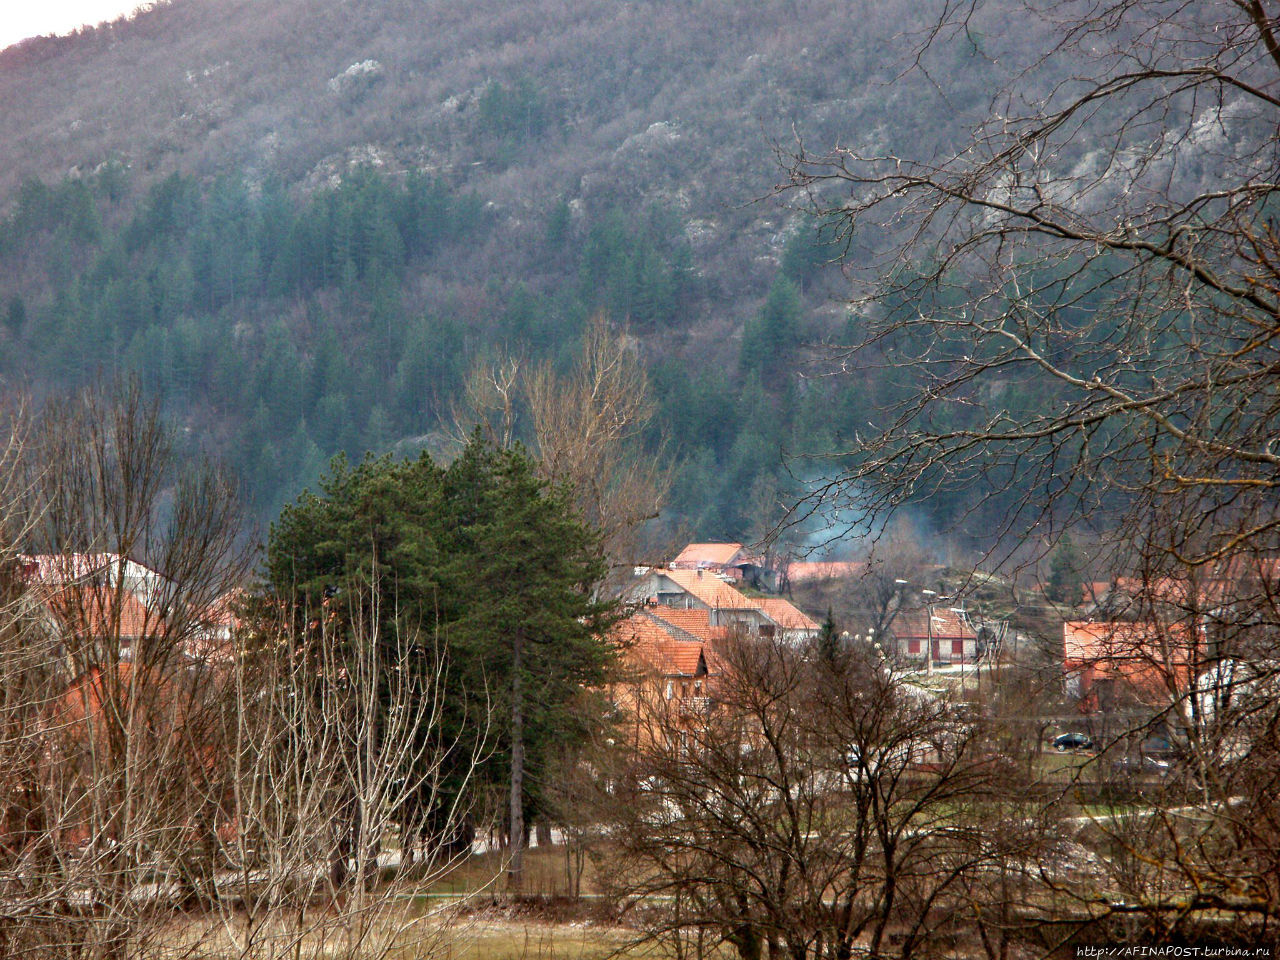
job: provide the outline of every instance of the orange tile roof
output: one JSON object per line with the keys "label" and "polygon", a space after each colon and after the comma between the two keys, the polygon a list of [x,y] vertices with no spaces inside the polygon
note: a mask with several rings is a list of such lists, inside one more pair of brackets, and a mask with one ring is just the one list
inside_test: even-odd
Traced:
{"label": "orange tile roof", "polygon": [[616,623],[610,632],[610,638],[624,650],[643,643],[657,643],[671,638],[671,634],[662,625],[640,611],[637,611]]}
{"label": "orange tile roof", "polygon": [[44,602],[62,629],[83,638],[115,636],[122,638],[137,638],[147,634],[162,635],[165,628],[160,616],[146,607],[132,592],[108,586],[74,585],[48,589]]}
{"label": "orange tile roof", "polygon": [[1143,697],[1163,702],[1171,689],[1187,690],[1194,672],[1194,653],[1185,628],[1175,625],[1164,627],[1158,624],[1111,621],[1069,621],[1064,624],[1064,666],[1067,671],[1080,672],[1090,685],[1100,680],[1122,680]]}
{"label": "orange tile roof", "polygon": [[784,598],[777,597],[760,598],[757,602],[765,614],[779,626],[785,629],[796,630],[820,630],[820,625]]}
{"label": "orange tile roof", "polygon": [[680,570],[660,569],[654,571],[668,578],[708,607],[714,609],[760,609],[758,603],[710,572],[690,570]]}
{"label": "orange tile roof", "polygon": [[1082,603],[1095,602],[1107,594],[1112,587],[1111,581],[1090,581],[1081,584],[1081,591]]}
{"label": "orange tile roof", "polygon": [[1103,593],[1112,592],[1182,607],[1207,603],[1222,603],[1248,599],[1266,585],[1273,585],[1280,573],[1280,559],[1249,556],[1235,556],[1199,570],[1194,577],[1185,576],[1119,577],[1104,585]]}
{"label": "orange tile roof", "polygon": [[731,563],[745,549],[742,543],[689,543],[670,564],[675,568],[695,568],[700,565],[711,566],[721,566]]}
{"label": "orange tile roof", "polygon": [[712,627],[709,622],[709,611],[700,609],[683,609],[658,605],[644,608],[646,613],[662,620],[668,624],[702,641],[709,641],[728,637],[729,630],[725,627]]}
{"label": "orange tile roof", "polygon": [[693,676],[705,671],[702,644],[672,640],[661,644],[652,661],[654,667],[666,675]]}
{"label": "orange tile roof", "polygon": [[817,580],[842,578],[858,576],[866,569],[866,563],[849,561],[793,561],[787,565],[786,574],[789,581],[795,583]]}
{"label": "orange tile roof", "polygon": [[667,676],[695,676],[699,671],[700,663],[705,667],[703,642],[675,638],[664,623],[642,611],[638,611],[614,626],[612,637],[621,646],[623,659],[635,666]]}
{"label": "orange tile roof", "polygon": [[1117,621],[1068,621],[1063,624],[1064,642],[1064,660],[1068,665],[1093,664],[1124,661],[1169,662],[1187,663],[1192,657],[1191,645],[1187,641],[1187,629],[1178,625],[1162,626],[1158,624]]}

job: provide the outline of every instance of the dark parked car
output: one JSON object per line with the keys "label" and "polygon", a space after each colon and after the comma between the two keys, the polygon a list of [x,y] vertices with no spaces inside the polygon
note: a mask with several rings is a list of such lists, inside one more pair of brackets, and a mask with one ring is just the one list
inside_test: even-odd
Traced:
{"label": "dark parked car", "polygon": [[1069,750],[1094,750],[1094,744],[1090,737],[1084,734],[1076,732],[1069,732],[1058,735],[1052,742],[1055,749],[1061,752]]}

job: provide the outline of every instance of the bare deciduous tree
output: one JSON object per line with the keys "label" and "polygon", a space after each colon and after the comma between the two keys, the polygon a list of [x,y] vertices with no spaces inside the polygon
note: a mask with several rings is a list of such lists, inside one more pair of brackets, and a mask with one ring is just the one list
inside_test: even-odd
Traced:
{"label": "bare deciduous tree", "polygon": [[[1274,790],[1251,777],[1249,757],[1271,764],[1275,754],[1265,736],[1241,749],[1241,719],[1207,723],[1196,687],[1207,685],[1229,700],[1240,687],[1225,677],[1226,664],[1244,664],[1253,690],[1273,676],[1280,625],[1274,596],[1280,535],[1276,337],[1280,327],[1280,247],[1272,210],[1280,176],[1280,53],[1275,36],[1276,12],[1267,1],[1189,5],[1150,0],[1111,0],[1097,5],[1026,3],[1031,19],[1002,31],[982,2],[948,7],[914,54],[918,65],[958,44],[1001,60],[1022,59],[966,143],[940,160],[871,155],[852,148],[792,157],[790,183],[847,232],[879,230],[892,241],[858,308],[864,336],[843,358],[845,364],[909,363],[920,376],[919,389],[861,438],[846,470],[814,495],[888,508],[928,493],[966,491],[968,510],[988,509],[990,541],[1011,552],[1022,542],[1049,544],[1070,525],[1084,523],[1108,537],[1104,563],[1136,584],[1129,626],[1112,632],[1141,639],[1142,653],[1128,659],[1164,683],[1146,711],[1119,716],[1106,745],[1121,751],[1167,721],[1185,752],[1192,790],[1169,789],[1112,835],[1134,869],[1092,879],[1072,892],[1090,919],[1140,913],[1156,931],[1227,915],[1256,932],[1280,917],[1268,848],[1278,807]],[[1151,775],[1136,781],[1152,794]]]}
{"label": "bare deciduous tree", "polygon": [[613,329],[604,313],[589,319],[580,351],[569,371],[561,374],[550,360],[531,368],[516,356],[478,363],[469,376],[463,402],[453,411],[453,439],[462,445],[478,426],[497,447],[508,448],[522,435],[519,423],[522,413],[529,419],[528,439],[544,478],[571,489],[580,516],[601,533],[607,557],[624,568],[651,559],[643,525],[659,515],[673,476],[662,455],[645,451],[643,432],[654,414],[644,366],[633,337]]}
{"label": "bare deciduous tree", "polygon": [[1008,772],[983,752],[981,731],[954,704],[912,685],[861,649],[828,654],[759,638],[740,638],[723,645],[714,709],[699,715],[659,696],[637,706],[645,730],[616,835],[626,869],[616,873],[624,891],[640,898],[663,895],[672,907],[656,914],[649,935],[672,942],[678,955],[711,956],[727,944],[742,958],[848,958],[861,949],[875,956],[900,943],[904,957],[951,939],[962,916],[967,924],[978,901],[983,911],[1012,910],[1034,873],[1042,837],[1033,818],[1026,819]]}
{"label": "bare deciduous tree", "polygon": [[244,632],[230,631],[231,588],[242,589],[246,570],[231,491],[208,466],[180,467],[156,409],[127,389],[46,404],[29,429],[14,415],[0,462],[0,948],[6,957],[103,958],[215,955],[252,958],[340,956],[365,959],[422,944],[441,930],[405,908],[406,900],[450,865],[442,845],[399,869],[387,858],[449,828],[461,815],[437,790],[441,762],[460,759],[438,731],[448,667],[419,642],[375,642],[381,610],[357,604],[369,629],[351,631],[345,644],[334,644],[326,611],[317,611],[305,636],[287,629],[280,598],[243,603]]}
{"label": "bare deciduous tree", "polygon": [[580,355],[567,375],[559,375],[548,361],[530,372],[525,384],[540,467],[550,481],[569,485],[584,519],[601,533],[608,557],[624,565],[641,561],[642,525],[658,516],[671,483],[671,474],[662,457],[645,452],[642,433],[654,414],[644,367],[635,342],[623,332],[614,331],[602,313],[589,320]]}
{"label": "bare deciduous tree", "polygon": [[269,613],[245,631],[243,648],[230,675],[226,739],[232,768],[226,805],[230,824],[219,852],[226,865],[210,939],[243,958],[328,957],[374,958],[409,949],[426,950],[444,934],[440,922],[427,923],[404,907],[452,867],[456,853],[438,840],[458,829],[468,813],[457,793],[446,796],[441,788],[444,761],[451,760],[451,774],[474,767],[480,756],[450,757],[463,747],[442,741],[440,731],[449,673],[445,659],[415,638],[396,633],[394,643],[380,642],[379,619],[385,615],[373,600],[352,605],[359,618],[337,639],[321,610],[312,621],[314,628],[301,636]]}
{"label": "bare deciduous tree", "polygon": [[10,588],[0,652],[6,735],[4,748],[24,786],[7,792],[2,935],[11,954],[144,956],[159,948],[174,915],[210,891],[219,821],[218,691],[212,660],[222,653],[217,603],[244,573],[233,493],[210,468],[179,469],[157,411],[127,387],[113,392],[92,391],[44,406],[28,432],[14,435],[19,495],[6,499],[6,579]]}
{"label": "bare deciduous tree", "polygon": [[516,441],[521,408],[521,381],[524,362],[519,356],[501,356],[497,359],[477,361],[467,376],[462,399],[451,408],[451,441],[459,447],[464,447],[475,430],[480,428],[489,442],[500,449],[507,449]]}
{"label": "bare deciduous tree", "polygon": [[[1250,520],[1239,528],[1217,520],[1197,541],[1189,530],[1167,549],[1182,560],[1204,561],[1273,535],[1280,455],[1272,447],[1277,409],[1270,389],[1280,282],[1267,202],[1276,188],[1276,116],[1280,61],[1273,53],[1272,20],[1262,4],[1224,4],[1190,9],[1142,0],[1079,9],[1028,5],[1057,29],[1051,46],[991,102],[991,120],[979,126],[961,152],[938,162],[861,155],[854,149],[794,158],[792,181],[849,231],[883,230],[904,242],[885,257],[894,270],[862,304],[863,362],[875,362],[876,348],[892,340],[922,373],[922,388],[864,439],[858,464],[823,493],[868,492],[876,503],[892,503],[939,483],[982,476],[996,494],[1012,485],[1045,494],[1009,500],[1008,530],[1051,517],[1062,522],[1097,508],[1118,519],[1135,502],[1189,496],[1208,509]],[[938,46],[983,16],[980,4],[950,10],[929,41]],[[1017,406],[1013,392],[1044,390],[1049,402]],[[1082,63],[1089,74],[1054,85],[1053,80]],[[938,416],[951,403],[967,407],[960,415]]]}

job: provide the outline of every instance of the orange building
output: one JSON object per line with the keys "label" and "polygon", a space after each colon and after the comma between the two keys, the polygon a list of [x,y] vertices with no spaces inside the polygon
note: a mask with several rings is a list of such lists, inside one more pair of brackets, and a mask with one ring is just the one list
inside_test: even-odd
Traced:
{"label": "orange building", "polygon": [[656,742],[672,742],[711,713],[714,703],[714,685],[720,674],[711,639],[723,630],[707,626],[705,611],[642,608],[614,626],[610,637],[618,647],[623,667],[622,675],[610,686],[610,697],[622,715],[631,745],[640,749]]}
{"label": "orange building", "polygon": [[1083,710],[1107,710],[1126,705],[1167,706],[1172,700],[1188,691],[1195,675],[1203,667],[1204,637],[1202,633],[1193,642],[1185,625],[1121,621],[1069,621],[1064,624],[1064,669],[1070,684],[1074,685]]}

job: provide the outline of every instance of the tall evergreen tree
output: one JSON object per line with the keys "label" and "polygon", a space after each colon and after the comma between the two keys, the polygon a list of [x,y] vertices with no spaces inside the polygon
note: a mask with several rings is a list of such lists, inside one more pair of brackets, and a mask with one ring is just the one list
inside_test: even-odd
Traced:
{"label": "tall evergreen tree", "polygon": [[739,368],[745,373],[758,372],[767,386],[773,386],[785,370],[789,359],[798,345],[801,310],[800,296],[796,285],[784,277],[779,277],[772,285],[759,315],[748,321],[744,328]]}
{"label": "tall evergreen tree", "polygon": [[445,476],[450,570],[449,587],[458,599],[457,618],[449,624],[449,648],[468,651],[470,662],[483,666],[488,676],[502,679],[490,692],[501,714],[509,773],[510,882],[513,889],[520,889],[527,799],[526,775],[542,768],[548,749],[585,735],[589,718],[574,715],[573,707],[583,686],[603,683],[608,650],[599,638],[613,606],[595,599],[592,589],[607,573],[598,537],[575,516],[564,492],[548,489],[529,457],[521,450],[496,450],[476,438]]}
{"label": "tall evergreen tree", "polygon": [[609,624],[614,605],[598,600],[593,589],[606,572],[598,536],[575,515],[564,492],[548,488],[523,450],[495,450],[477,436],[453,464],[442,470],[426,456],[407,462],[371,458],[352,468],[338,459],[317,494],[307,493],[285,510],[270,532],[267,573],[274,590],[292,600],[302,626],[321,609],[340,640],[343,625],[369,608],[361,593],[376,589],[383,614],[382,630],[443,644],[450,666],[451,699],[444,734],[468,749],[488,734],[488,758],[476,785],[504,789],[512,841],[511,885],[520,889],[526,814],[536,806],[538,784],[552,754],[587,736],[603,712],[583,708],[584,690],[603,684],[611,653],[600,637]]}

